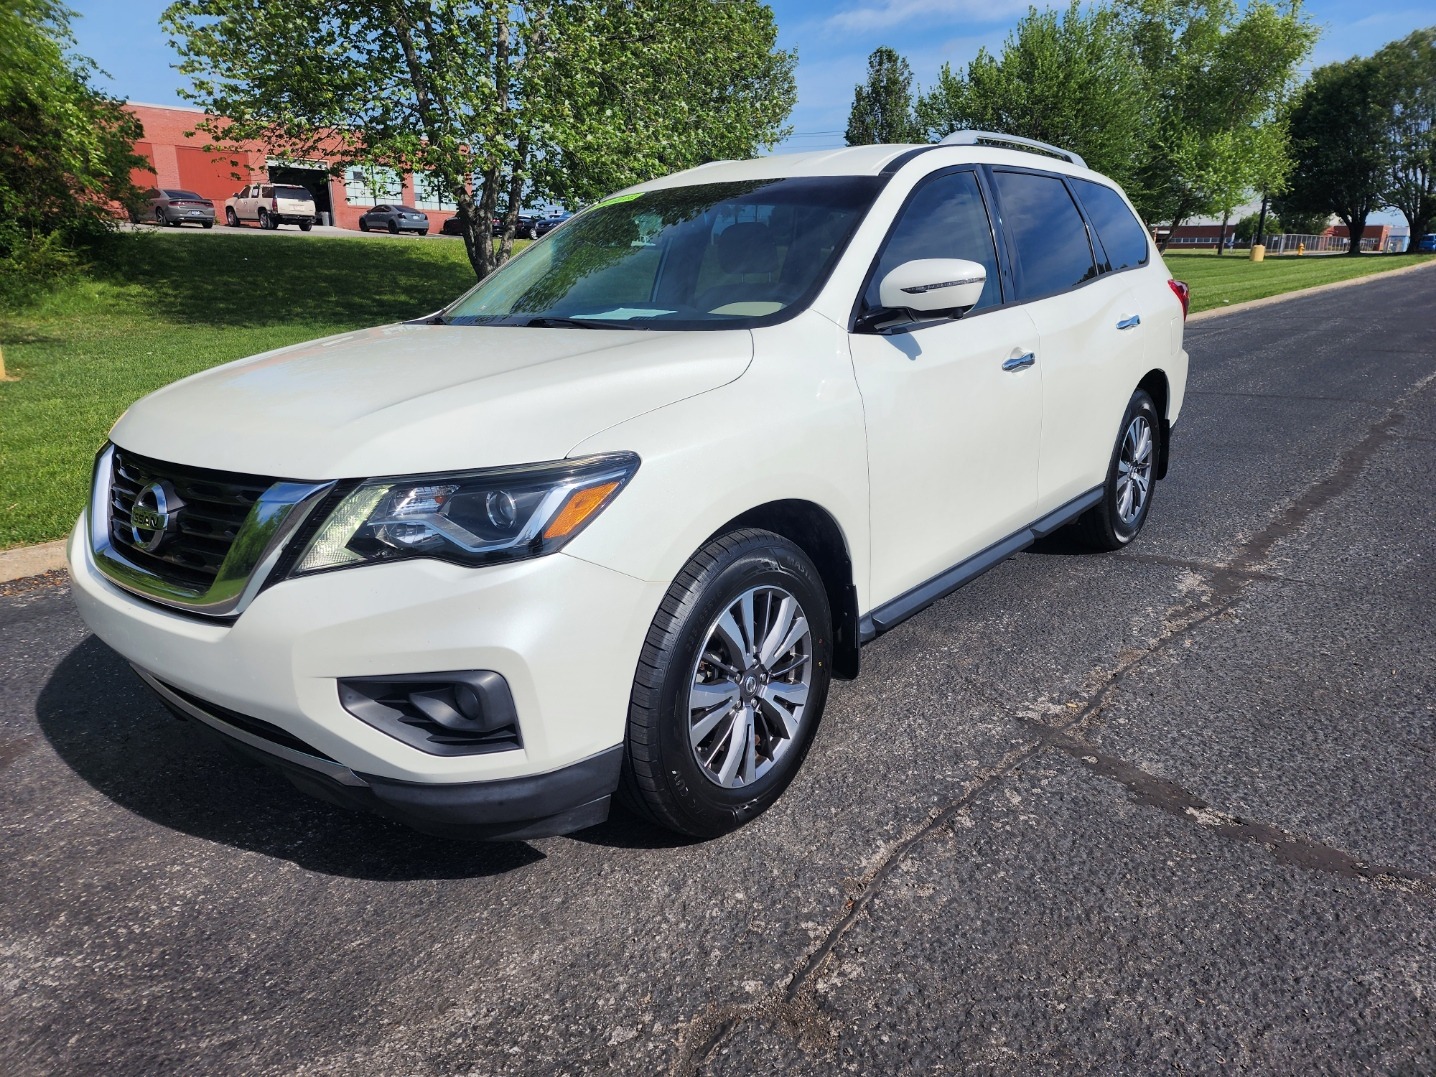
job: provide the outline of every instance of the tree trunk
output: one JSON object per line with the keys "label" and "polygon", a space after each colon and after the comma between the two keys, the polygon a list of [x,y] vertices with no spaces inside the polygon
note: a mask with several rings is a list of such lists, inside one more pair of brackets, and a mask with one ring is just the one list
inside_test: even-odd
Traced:
{"label": "tree trunk", "polygon": [[1223,218],[1220,231],[1217,252],[1218,257],[1223,256],[1226,245],[1226,236],[1230,213],[1228,212]]}
{"label": "tree trunk", "polygon": [[1367,214],[1363,213],[1359,216],[1354,216],[1349,217],[1337,214],[1347,226],[1350,239],[1350,245],[1347,252],[1347,256],[1357,256],[1361,254],[1360,244],[1366,229]]}

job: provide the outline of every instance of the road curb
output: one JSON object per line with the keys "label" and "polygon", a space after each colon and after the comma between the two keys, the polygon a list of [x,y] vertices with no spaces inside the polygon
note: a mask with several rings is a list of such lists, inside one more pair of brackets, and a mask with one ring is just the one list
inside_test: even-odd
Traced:
{"label": "road curb", "polygon": [[0,553],[0,584],[39,575],[65,566],[65,538],[42,544],[15,548]]}
{"label": "road curb", "polygon": [[1229,314],[1244,311],[1325,292],[1373,282],[1378,280],[1424,270],[1436,265],[1436,259],[1420,263],[1376,272],[1362,276],[1315,286],[1308,288],[1215,308],[1190,315],[1186,324],[1196,323]]}

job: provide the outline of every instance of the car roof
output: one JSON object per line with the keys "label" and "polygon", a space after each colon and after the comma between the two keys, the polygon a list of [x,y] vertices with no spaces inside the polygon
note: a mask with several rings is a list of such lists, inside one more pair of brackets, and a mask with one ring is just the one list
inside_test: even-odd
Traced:
{"label": "car roof", "polygon": [[925,171],[932,168],[969,162],[1037,168],[1084,178],[1103,179],[1100,175],[1085,167],[1054,156],[988,145],[914,144],[880,144],[849,147],[839,149],[775,155],[739,161],[716,161],[631,187],[627,191],[656,190],[699,183],[713,183],[763,179],[840,176],[875,176],[894,171],[912,161],[921,160]]}

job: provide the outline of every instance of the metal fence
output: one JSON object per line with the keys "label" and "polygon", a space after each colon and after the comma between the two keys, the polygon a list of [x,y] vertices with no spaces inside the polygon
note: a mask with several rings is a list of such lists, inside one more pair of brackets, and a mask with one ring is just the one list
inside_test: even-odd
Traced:
{"label": "metal fence", "polygon": [[[1264,242],[1268,254],[1296,253],[1303,244],[1305,253],[1343,253],[1349,250],[1350,238],[1325,235],[1299,234],[1266,235]],[[1362,251],[1373,252],[1379,249],[1379,240],[1375,236],[1362,238],[1360,247]]]}

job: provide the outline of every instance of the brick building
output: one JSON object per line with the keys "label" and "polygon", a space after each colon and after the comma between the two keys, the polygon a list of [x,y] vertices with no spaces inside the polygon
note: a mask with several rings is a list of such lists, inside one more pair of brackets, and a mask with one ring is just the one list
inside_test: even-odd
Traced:
{"label": "brick building", "polygon": [[367,207],[383,203],[403,203],[426,211],[433,232],[456,211],[453,203],[431,188],[426,177],[377,166],[346,167],[339,178],[330,174],[331,160],[296,161],[278,157],[260,142],[246,143],[241,150],[212,153],[203,149],[208,136],[192,131],[205,114],[197,108],[130,103],[125,106],[143,124],[144,134],[134,150],[153,164],[154,174],[138,170],[132,178],[139,187],[173,187],[191,190],[215,202],[218,218],[222,221],[224,201],[249,182],[273,181],[304,186],[313,195],[317,210],[338,227],[358,230],[358,219]]}

